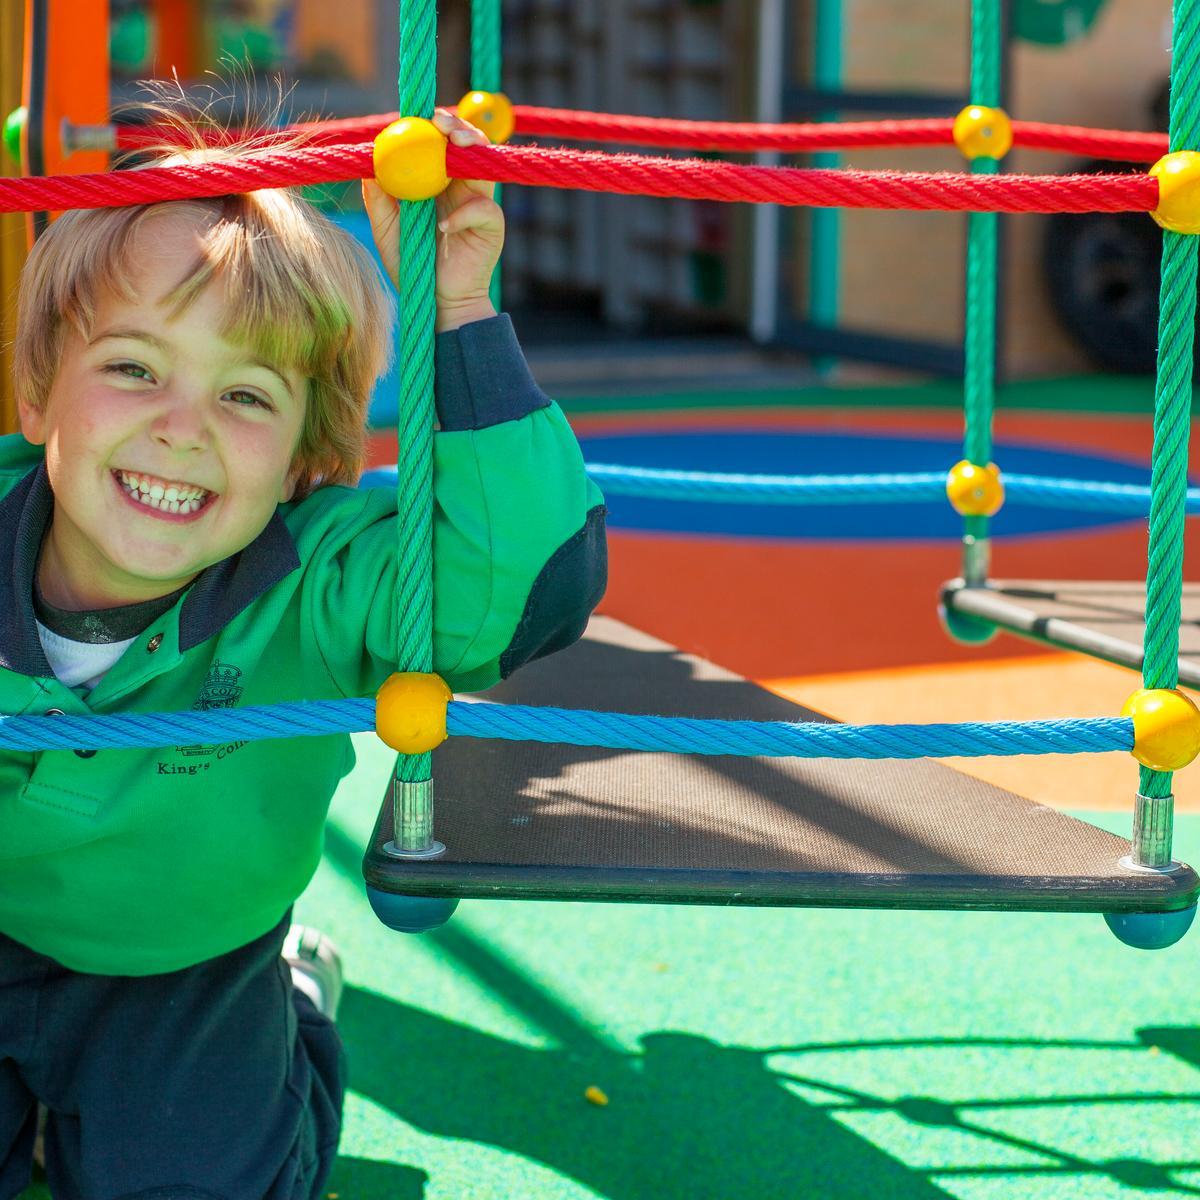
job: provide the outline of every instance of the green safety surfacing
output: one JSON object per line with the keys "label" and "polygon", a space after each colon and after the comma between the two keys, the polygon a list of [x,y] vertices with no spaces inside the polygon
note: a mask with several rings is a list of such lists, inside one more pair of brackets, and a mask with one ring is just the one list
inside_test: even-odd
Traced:
{"label": "green safety surfacing", "polygon": [[[351,1088],[341,1160],[329,1189],[345,1200],[508,1200],[512,1197],[636,1200],[999,1198],[1146,1196],[1200,1188],[1200,1155],[1192,1129],[1200,1110],[1199,965],[1192,940],[1152,956],[1120,946],[1096,916],[765,910],[468,901],[445,930],[419,939],[389,933],[371,918],[355,875],[388,757],[363,739],[369,753],[335,804],[325,865],[300,907],[302,918],[327,927],[344,946],[351,985],[341,1019],[351,1061]],[[1200,818],[1180,821],[1181,854],[1200,852]],[[601,1089],[610,1103],[598,1108],[584,1097],[589,1086]],[[1105,823],[1122,832],[1128,819],[1109,815]]]}
{"label": "green safety surfacing", "polygon": [[[322,868],[296,909],[299,918],[330,933],[342,948],[349,985],[339,1019],[351,1066],[342,1153],[327,1191],[343,1200],[589,1200],[817,1200],[1050,1200],[1183,1195],[1200,1188],[1200,1153],[1193,1130],[1200,1113],[1200,965],[1194,935],[1154,956],[1122,947],[1095,915],[781,910],[467,901],[447,928],[422,938],[393,934],[376,922],[364,898],[359,865],[393,756],[370,736],[355,738],[360,763],[335,796]],[[1200,817],[1178,822],[1180,856],[1200,858]],[[1125,814],[1087,815],[1118,833],[1127,829]],[[607,1094],[607,1107],[587,1102],[589,1086]]]}

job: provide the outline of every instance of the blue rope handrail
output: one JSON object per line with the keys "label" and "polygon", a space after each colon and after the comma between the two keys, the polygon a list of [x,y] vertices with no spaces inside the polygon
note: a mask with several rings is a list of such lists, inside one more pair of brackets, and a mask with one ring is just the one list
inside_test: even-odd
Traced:
{"label": "blue rope handrail", "polygon": [[[1133,747],[1133,718],[1099,718],[1025,722],[985,722],[927,725],[847,725],[819,722],[745,721],[652,716],[476,702],[451,701],[446,725],[451,734],[484,738],[562,743],[606,748],[677,753],[832,758],[895,759],[1128,751]],[[0,717],[0,748],[15,751],[156,747],[373,731],[376,705],[372,697],[186,712]]]}
{"label": "blue rope handrail", "polygon": [[[880,501],[946,502],[946,472],[933,472],[830,475],[784,475],[727,473],[648,468],[592,463],[587,466],[588,475],[610,494],[684,501],[809,505],[864,504]],[[1149,486],[1098,481],[1079,481],[1006,472],[1003,478],[1007,500],[1032,505],[1144,518],[1149,512],[1150,490]],[[382,467],[366,472],[362,481],[364,486],[392,486],[396,468]],[[1186,513],[1200,515],[1200,488],[1186,489]]]}

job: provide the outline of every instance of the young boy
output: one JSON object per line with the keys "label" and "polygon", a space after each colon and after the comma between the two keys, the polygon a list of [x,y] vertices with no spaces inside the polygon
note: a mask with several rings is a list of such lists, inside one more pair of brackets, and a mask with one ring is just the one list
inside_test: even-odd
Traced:
{"label": "young boy", "polygon": [[[0,440],[0,713],[87,713],[221,707],[372,693],[394,668],[397,576],[395,494],[351,489],[362,466],[366,401],[385,360],[390,306],[368,256],[292,193],[268,193],[62,215],[35,246],[22,279],[15,370],[22,435]],[[354,762],[349,738],[333,736],[158,749],[0,754],[0,1200],[28,1184],[39,1102],[45,1109],[45,1167],[53,1194],[90,1200],[304,1200],[321,1195],[338,1143],[345,1070],[332,1018],[340,983],[335,959],[313,934],[292,935],[295,977],[281,956],[291,906],[317,867],[329,797]],[[604,587],[603,508],[564,417],[533,384],[507,322],[486,301],[504,230],[489,185],[456,181],[439,200],[434,666],[455,690],[476,689],[575,639]],[[395,203],[369,183],[363,194],[385,265],[395,277]],[[483,137],[441,112],[437,124],[460,144]]]}

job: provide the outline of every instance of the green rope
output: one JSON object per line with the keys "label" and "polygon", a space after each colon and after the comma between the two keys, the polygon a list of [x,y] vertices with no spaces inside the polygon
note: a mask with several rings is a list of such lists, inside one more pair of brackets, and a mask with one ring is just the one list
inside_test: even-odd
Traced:
{"label": "green rope", "polygon": [[501,0],[472,0],[471,15],[471,89],[495,93],[501,90]]}
{"label": "green rope", "polygon": [[[998,215],[994,213],[970,213],[968,221],[964,366],[964,458],[978,466],[987,466],[992,457],[992,432],[995,391]],[[972,162],[972,175],[995,174],[999,165],[995,159],[981,158]]]}
{"label": "green rope", "polygon": [[[973,213],[969,215],[965,297],[964,376],[964,431],[963,458],[977,465],[986,467],[992,459],[992,431],[995,393],[998,215],[993,213]],[[972,0],[971,93],[973,103],[989,107],[1000,105],[1002,30],[1002,0]],[[964,541],[981,541],[989,536],[989,518],[976,517],[964,521]],[[971,162],[972,175],[991,175],[999,170],[998,160],[979,157]]]}
{"label": "green rope", "polygon": [[[1148,553],[1146,623],[1143,674],[1145,688],[1174,688],[1177,684],[1186,496],[1197,275],[1196,236],[1164,232],[1160,299],[1158,367],[1156,385]],[[1171,151],[1200,148],[1200,8],[1193,0],[1177,0],[1175,5],[1171,76],[1169,144]],[[1172,773],[1140,768],[1140,793],[1151,798],[1167,797],[1171,793]]]}
{"label": "green rope", "polygon": [[[434,333],[436,314],[435,261],[435,208],[433,200],[400,203],[400,355],[397,500],[399,517],[398,524],[397,660],[402,670],[432,671],[432,480],[434,409]],[[402,115],[432,118],[436,91],[436,0],[399,0],[399,110]],[[429,754],[399,757],[395,772],[400,780],[410,782],[430,778]]]}
{"label": "green rope", "polygon": [[971,61],[971,103],[995,108],[1001,104],[1001,72],[1003,35],[1002,0],[972,0]]}
{"label": "green rope", "polygon": [[[472,89],[495,93],[502,90],[501,25],[502,0],[472,0],[471,15],[471,50],[470,85]],[[498,267],[491,281],[489,291],[493,306],[499,311],[501,306],[501,274]],[[501,199],[501,187],[497,184],[494,194],[498,204]]]}

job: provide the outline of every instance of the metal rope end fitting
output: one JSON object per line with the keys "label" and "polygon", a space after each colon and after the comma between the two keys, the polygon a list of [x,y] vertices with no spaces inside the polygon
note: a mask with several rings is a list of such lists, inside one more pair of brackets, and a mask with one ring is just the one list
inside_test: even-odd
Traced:
{"label": "metal rope end fitting", "polygon": [[444,853],[446,846],[432,838],[433,792],[433,779],[406,782],[393,778],[393,800],[394,822],[393,839],[384,846],[385,853],[394,858],[413,859],[433,859]]}

